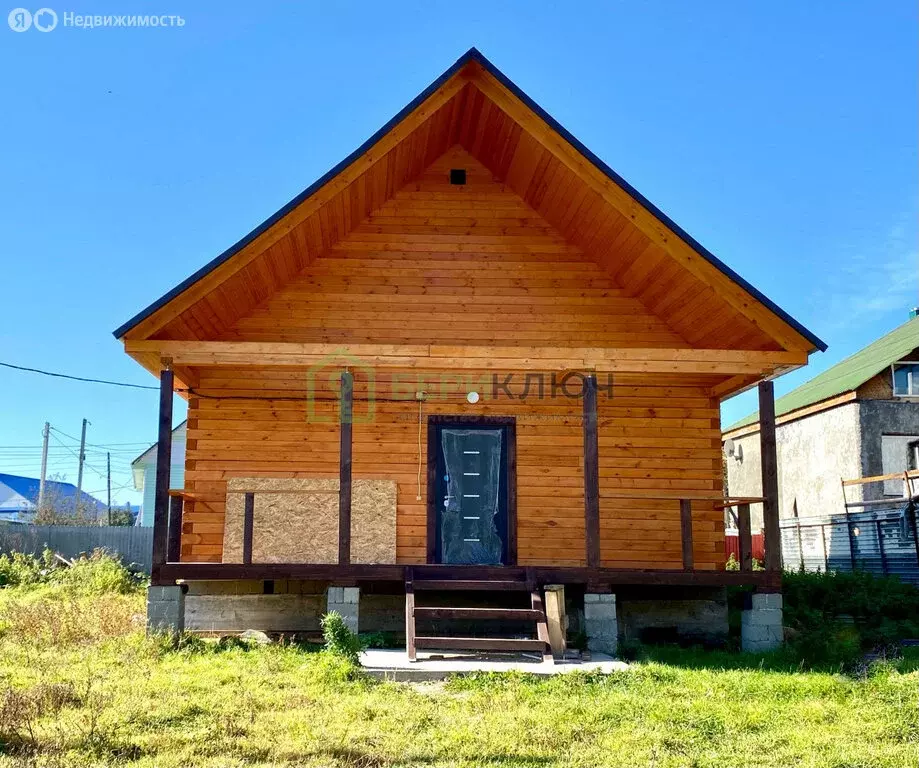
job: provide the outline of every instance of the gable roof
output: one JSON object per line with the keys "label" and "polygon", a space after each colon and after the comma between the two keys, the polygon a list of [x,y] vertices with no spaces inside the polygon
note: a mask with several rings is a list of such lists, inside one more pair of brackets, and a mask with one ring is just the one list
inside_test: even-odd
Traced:
{"label": "gable roof", "polygon": [[[40,479],[0,473],[0,511],[14,511],[23,509],[23,499],[32,507],[37,506],[40,483]],[[75,485],[65,482],[50,480],[46,480],[46,493],[49,497],[70,504],[77,498],[77,489]],[[98,511],[106,509],[106,505],[102,502],[84,491],[80,491],[80,497],[85,504]]]}
{"label": "gable roof", "polygon": [[[883,370],[901,359],[919,346],[919,316],[910,320],[862,349],[801,385],[776,401],[776,415],[781,416],[855,390]],[[758,410],[723,430],[727,433],[758,422]]]}
{"label": "gable roof", "polygon": [[[233,321],[266,299],[396,191],[408,183],[455,143],[463,144],[501,180],[598,261],[613,260],[610,269],[629,292],[647,304],[668,304],[676,331],[696,347],[821,350],[827,345],[699,244],[559,124],[473,47],[358,149],[241,240],[113,332],[120,339],[205,339],[215,337]],[[567,209],[549,210],[548,177],[580,202]],[[679,283],[680,288],[661,298],[662,276]]]}

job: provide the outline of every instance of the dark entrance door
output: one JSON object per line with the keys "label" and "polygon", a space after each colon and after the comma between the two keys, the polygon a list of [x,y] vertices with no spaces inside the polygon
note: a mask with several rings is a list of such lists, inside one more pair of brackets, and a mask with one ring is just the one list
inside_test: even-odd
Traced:
{"label": "dark entrance door", "polygon": [[436,419],[429,424],[429,460],[433,458],[433,474],[429,465],[429,516],[429,534],[433,533],[433,542],[429,542],[429,559],[436,563],[498,565],[511,563],[513,559],[511,544],[513,517],[508,511],[513,494],[510,455],[513,448],[513,424],[505,420],[477,421]]}

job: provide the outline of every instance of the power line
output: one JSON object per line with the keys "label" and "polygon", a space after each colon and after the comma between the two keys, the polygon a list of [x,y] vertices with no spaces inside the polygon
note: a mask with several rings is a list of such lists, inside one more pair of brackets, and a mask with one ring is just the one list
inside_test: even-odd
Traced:
{"label": "power line", "polygon": [[47,371],[39,369],[16,365],[4,362],[0,362],[0,366],[25,372],[29,372],[54,377],[90,383],[102,384],[122,387],[149,390],[158,390],[159,387],[120,382],[83,377]]}
{"label": "power line", "polygon": [[[99,449],[103,452],[116,452],[119,450],[126,452],[133,452],[133,449],[126,448],[118,449],[113,449],[112,446],[149,446],[156,442],[154,439],[153,441],[143,441],[107,444],[100,444],[86,443],[87,447]],[[80,442],[80,439],[73,436],[51,425],[51,429],[61,435],[76,442]]]}
{"label": "power line", "polygon": [[[104,479],[106,478],[106,474],[97,468],[85,461],[84,458],[83,465],[87,467]],[[66,448],[70,451],[73,456],[79,460],[79,455],[67,446],[62,442],[54,435],[51,436],[62,446]]]}
{"label": "power line", "polygon": [[[129,446],[148,445],[156,442],[155,439],[151,441],[143,441],[121,442],[102,444],[95,444],[87,442],[86,446],[94,446],[102,448],[112,448],[113,450],[118,446]],[[51,425],[51,429],[68,438],[78,442],[80,440]],[[35,446],[17,446],[19,447],[33,447]]]}
{"label": "power line", "polygon": [[[110,489],[114,492],[127,489],[130,485],[133,490],[133,483],[130,481],[122,485],[114,486]],[[97,489],[99,490],[89,491],[85,491],[91,495],[102,492],[107,490],[107,488]]]}
{"label": "power line", "polygon": [[[22,371],[89,383],[93,383],[132,388],[148,390],[159,390],[159,387],[154,386],[133,384],[85,377],[80,377],[0,362],[0,366]],[[303,401],[307,398],[303,395],[289,396],[209,395],[190,387],[174,389],[175,393],[183,392],[195,397],[214,400],[285,401]],[[403,398],[386,398],[376,397],[377,402],[403,402]],[[71,439],[76,440],[78,439],[66,434]]]}

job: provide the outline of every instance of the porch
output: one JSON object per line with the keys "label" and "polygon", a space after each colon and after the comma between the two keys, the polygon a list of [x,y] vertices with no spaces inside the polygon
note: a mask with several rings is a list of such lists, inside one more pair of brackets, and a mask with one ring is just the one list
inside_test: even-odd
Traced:
{"label": "porch", "polygon": [[[506,519],[506,545],[499,563],[444,562],[435,542],[437,535],[430,444],[428,454],[426,562],[366,562],[354,556],[353,478],[354,378],[350,371],[340,372],[340,393],[338,397],[338,475],[336,488],[279,490],[227,485],[226,496],[239,499],[242,512],[239,562],[196,562],[181,554],[185,504],[199,500],[194,490],[170,491],[158,481],[166,474],[158,472],[157,501],[154,526],[153,584],[158,587],[199,582],[311,582],[362,593],[381,590],[406,596],[406,637],[411,637],[408,621],[415,611],[409,597],[412,583],[428,584],[428,590],[488,592],[509,584],[527,585],[535,604],[546,585],[568,586],[578,594],[612,596],[624,590],[702,591],[747,584],[760,593],[773,593],[781,590],[781,574],[778,562],[774,430],[763,428],[764,497],[727,499],[719,492],[632,491],[600,492],[600,457],[598,436],[597,375],[593,372],[583,375],[580,395],[583,491],[583,563],[573,564],[517,558],[516,475],[509,473],[510,498]],[[261,493],[337,496],[337,529],[336,556],[324,562],[277,562],[254,556],[257,500]],[[617,504],[659,502],[680,510],[672,535],[679,540],[681,567],[619,567],[606,565],[600,528],[601,506],[605,515],[614,515]],[[712,508],[720,511],[731,506],[740,528],[740,570],[696,566],[695,508],[701,508],[710,518]],[[159,466],[169,466],[171,450],[172,394],[175,387],[174,371],[169,366],[161,372]],[[749,508],[751,503],[764,503],[766,521],[775,519],[774,531],[766,524],[766,570],[753,571]],[[772,387],[769,381],[759,383],[762,412],[768,417],[772,403]],[[517,457],[512,453],[508,464],[514,468]]]}
{"label": "porch", "polygon": [[[402,562],[361,562],[352,556],[352,499],[354,456],[355,392],[354,374],[349,370],[340,371],[340,390],[333,395],[338,412],[337,489],[287,490],[223,486],[227,497],[243,497],[240,562],[197,562],[181,555],[185,504],[199,500],[195,490],[169,491],[168,470],[171,458],[172,397],[176,389],[175,362],[201,363],[201,351],[175,359],[164,357],[160,379],[160,404],[153,542],[153,584],[162,585],[191,579],[294,578],[348,581],[404,581],[406,565],[438,577],[463,579],[478,574],[488,578],[514,573],[525,564],[539,582],[582,583],[609,587],[619,584],[725,585],[743,583],[766,589],[779,589],[781,571],[773,388],[770,380],[759,381],[763,497],[727,498],[720,492],[720,481],[712,491],[683,491],[667,488],[615,488],[601,492],[597,369],[625,371],[677,370],[689,373],[698,369],[699,360],[714,358],[721,382],[711,387],[713,396],[731,386],[750,386],[760,375],[750,370],[776,365],[775,353],[725,353],[720,351],[658,350],[651,361],[646,355],[624,354],[604,365],[592,360],[594,370],[578,375],[582,448],[579,476],[583,478],[583,553],[580,564],[559,564],[558,558],[548,557],[542,562],[531,554],[518,564],[517,496],[519,483],[516,476],[517,450],[512,428],[506,451],[506,542],[499,561],[479,563],[445,562],[437,546],[435,443],[431,427],[447,417],[428,415],[426,470],[419,455],[418,500],[422,500],[421,469],[427,478],[425,557],[421,563],[415,556]],[[311,562],[282,562],[253,560],[253,539],[256,496],[262,493],[281,493],[337,495],[337,557]],[[607,567],[601,532],[601,496],[604,518],[616,518],[616,508],[634,502],[660,502],[679,507],[678,527],[668,534],[680,539],[681,567]],[[699,526],[693,510],[698,505],[707,511],[732,508],[739,527],[740,571],[729,572],[717,567],[696,567],[695,530]],[[751,503],[763,504],[764,522],[765,570],[753,572],[749,508]],[[514,424],[514,417],[470,416],[468,410],[450,418],[462,424]],[[187,366],[182,369],[183,382],[198,380],[194,369]],[[185,344],[156,342],[157,346],[175,353]],[[209,354],[226,353],[227,344],[198,344],[214,348]],[[193,398],[201,394],[193,386],[177,387]],[[419,405],[419,454],[422,427]],[[395,364],[389,356],[385,358],[386,366]],[[468,365],[474,365],[478,359],[470,356]],[[563,363],[585,362],[584,357]],[[248,363],[265,362],[263,356]],[[662,520],[658,527],[672,525]]]}

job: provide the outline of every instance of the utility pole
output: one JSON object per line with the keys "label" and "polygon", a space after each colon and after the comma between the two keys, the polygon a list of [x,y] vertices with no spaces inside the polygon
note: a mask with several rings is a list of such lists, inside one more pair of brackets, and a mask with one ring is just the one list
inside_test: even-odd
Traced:
{"label": "utility pole", "polygon": [[111,509],[111,473],[110,452],[107,452],[107,515],[106,524],[110,526],[112,524]]}
{"label": "utility pole", "polygon": [[77,491],[74,511],[75,515],[79,515],[82,504],[82,490],[83,470],[85,459],[85,447],[86,437],[87,419],[82,419],[82,429],[79,456],[79,463],[78,474]]}
{"label": "utility pole", "polygon": [[47,466],[47,461],[49,442],[50,426],[50,422],[45,422],[43,432],[43,441],[41,465],[40,484],[37,505],[39,513],[42,511],[44,502]]}

